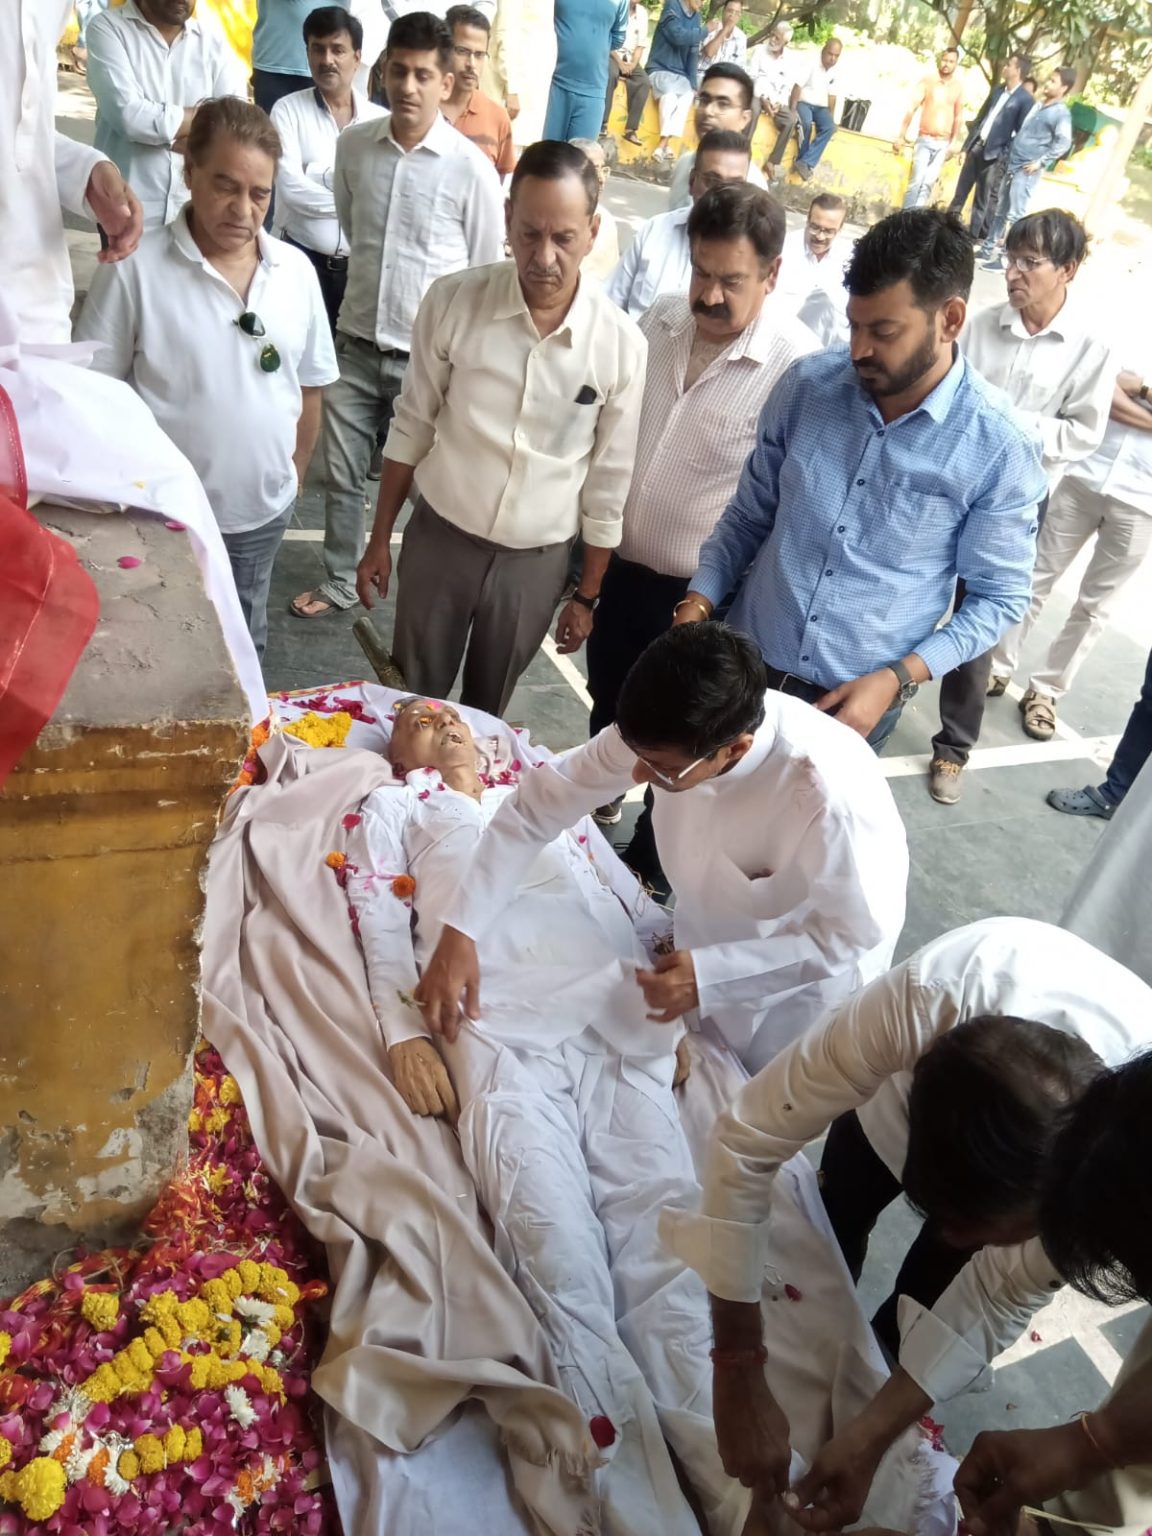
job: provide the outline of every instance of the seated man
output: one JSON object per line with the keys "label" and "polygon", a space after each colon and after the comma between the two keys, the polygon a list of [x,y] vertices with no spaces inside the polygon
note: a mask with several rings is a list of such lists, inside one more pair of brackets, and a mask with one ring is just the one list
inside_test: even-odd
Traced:
{"label": "seated man", "polygon": [[451,706],[414,698],[397,706],[390,760],[407,787],[377,789],[364,801],[348,844],[346,892],[362,944],[372,1002],[386,1040],[394,1083],[413,1112],[457,1117],[462,1153],[496,1229],[496,1253],[518,1282],[544,1326],[567,1393],[582,1407],[598,1445],[612,1455],[600,1489],[616,1532],[690,1535],[698,1530],[682,1495],[662,1437],[667,1434],[700,1494],[715,1534],[740,1532],[748,1497],[720,1468],[707,1411],[698,1405],[708,1379],[706,1297],[698,1279],[658,1246],[655,1223],[662,1203],[695,1203],[695,1173],[672,1092],[677,1032],[645,1020],[642,995],[631,981],[636,967],[651,964],[638,935],[656,946],[667,921],[614,859],[612,876],[601,872],[583,837],[565,831],[541,850],[483,947],[486,983],[484,1018],[445,1049],[454,1085],[410,995],[482,832],[513,788],[486,787],[482,761],[467,725]]}
{"label": "seated man", "polygon": [[845,199],[836,193],[826,192],[813,197],[803,227],[786,235],[776,292],[788,309],[810,328],[823,346],[848,341],[849,329],[846,311],[848,296],[844,281],[846,265],[852,254],[851,242],[841,236],[848,212]]}
{"label": "seated man", "polygon": [[754,1070],[859,986],[884,972],[903,922],[908,859],[904,829],[879,764],[860,739],[830,718],[766,687],[765,666],[751,641],[715,622],[673,627],[652,643],[630,670],[618,697],[614,724],[527,778],[488,828],[446,914],[445,932],[418,990],[428,1028],[455,1038],[464,989],[470,1017],[479,1008],[478,940],[483,944],[544,845],[577,819],[642,782],[655,790],[653,822],[658,858],[676,895],[675,950],[636,975],[652,1017],[668,1023],[698,1008]]}
{"label": "seated man", "polygon": [[788,1488],[788,1426],[765,1382],[759,1306],[773,1183],[782,1162],[827,1131],[821,1178],[823,1201],[853,1277],[859,1278],[875,1220],[902,1193],[926,1219],[873,1326],[899,1366],[859,1417],[833,1436],[788,1499],[795,1522],[813,1531],[839,1530],[857,1520],[878,1465],[893,1438],[932,1407],[987,1380],[990,1361],[1026,1328],[1031,1317],[1064,1284],[1038,1215],[1054,1136],[1096,1077],[1152,1041],[1152,990],[1119,964],[1063,930],[1026,919],[996,917],[944,935],[859,993],[777,1058],[744,1089],[713,1129],[701,1216],[670,1215],[665,1229],[670,1243],[706,1279],[711,1295],[719,1367],[713,1392],[723,1464],[768,1500]]}

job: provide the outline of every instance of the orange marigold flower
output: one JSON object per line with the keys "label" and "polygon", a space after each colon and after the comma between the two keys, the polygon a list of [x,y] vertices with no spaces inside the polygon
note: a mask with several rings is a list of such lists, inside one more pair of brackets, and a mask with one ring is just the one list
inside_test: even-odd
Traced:
{"label": "orange marigold flower", "polygon": [[104,1484],[104,1479],[110,1460],[110,1452],[105,1448],[101,1447],[89,1462],[86,1472],[87,1479],[101,1488]]}
{"label": "orange marigold flower", "polygon": [[342,869],[347,862],[346,857],[342,852],[332,852],[327,855],[325,862],[326,866],[334,870]]}
{"label": "orange marigold flower", "polygon": [[401,875],[393,879],[390,886],[391,892],[397,899],[408,900],[413,897],[416,889],[416,882],[411,876]]}

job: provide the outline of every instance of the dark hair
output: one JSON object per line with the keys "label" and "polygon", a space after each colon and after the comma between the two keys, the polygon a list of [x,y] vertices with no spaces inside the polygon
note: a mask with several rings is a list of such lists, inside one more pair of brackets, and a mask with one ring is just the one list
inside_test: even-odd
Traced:
{"label": "dark hair", "polygon": [[392,24],[384,52],[385,60],[396,51],[436,53],[438,67],[442,73],[451,73],[453,65],[453,48],[452,35],[445,21],[432,13],[418,11],[399,16]]}
{"label": "dark hair", "polygon": [[465,26],[481,31],[490,36],[491,25],[487,16],[474,6],[466,4],[457,4],[448,9],[445,16],[445,23],[453,33],[456,26]]}
{"label": "dark hair", "polygon": [[878,222],[857,241],[846,270],[845,285],[851,296],[870,296],[907,279],[919,306],[930,313],[952,298],[968,298],[974,275],[974,251],[968,231],[957,214],[931,207],[897,211]]}
{"label": "dark hair", "polygon": [[1072,68],[1068,66],[1063,66],[1056,69],[1054,72],[1057,77],[1065,86],[1065,94],[1071,90],[1075,83],[1076,79],[1076,71]]}
{"label": "dark hair", "polygon": [[1040,1236],[1052,1264],[1078,1291],[1111,1304],[1132,1300],[1152,1301],[1152,1184],[1147,1176],[1152,1156],[1152,1052],[1145,1052],[1118,1068],[1101,1073],[1068,1114],[1055,1140],[1045,1168],[1040,1201]]}
{"label": "dark hair", "polygon": [[1026,86],[1032,86],[1033,95],[1038,87],[1038,82],[1034,75],[1028,74],[1021,83]]}
{"label": "dark hair", "polygon": [[744,133],[730,129],[711,129],[700,138],[696,147],[694,167],[699,164],[701,155],[711,152],[739,153],[751,158],[751,149],[748,137]]}
{"label": "dark hair", "polygon": [[818,208],[830,212],[847,211],[847,200],[840,195],[830,192],[822,192],[813,197],[809,206],[809,213],[814,209]]}
{"label": "dark hair", "polygon": [[314,38],[329,38],[344,32],[348,33],[354,50],[359,52],[363,45],[363,27],[360,20],[343,7],[337,5],[321,6],[310,12],[305,18],[302,30],[305,44]]}
{"label": "dark hair", "polygon": [[1102,1069],[1101,1061],[1081,1038],[1044,1024],[1008,1016],[984,1015],[959,1023],[926,1050],[913,1071],[908,1103],[909,1136],[902,1182],[905,1195],[915,1208],[934,1221],[951,1219],[979,1223],[1036,1209],[1046,1161],[1069,1104],[1078,1099]]}
{"label": "dark hair", "polygon": [[522,153],[513,172],[509,186],[509,201],[514,202],[519,185],[528,177],[555,181],[574,175],[584,187],[590,217],[596,210],[600,189],[597,172],[583,149],[563,141],[553,140],[541,140],[530,145]]}
{"label": "dark hair", "polygon": [[1006,238],[1006,246],[1009,251],[1028,250],[1047,257],[1057,266],[1072,264],[1079,266],[1088,254],[1088,235],[1082,223],[1069,211],[1057,209],[1047,209],[1021,217],[1011,226]]}
{"label": "dark hair", "polygon": [[197,107],[188,132],[185,155],[189,164],[200,163],[217,135],[223,134],[267,154],[278,164],[283,149],[278,131],[265,111],[252,103],[233,96],[223,96],[204,101]]}
{"label": "dark hair", "polygon": [[955,56],[959,59],[960,55],[960,49],[954,45],[948,45],[941,50],[941,57],[945,54],[951,54]]}
{"label": "dark hair", "polygon": [[690,244],[698,240],[736,240],[744,236],[750,241],[763,268],[781,255],[786,233],[786,216],[782,205],[765,191],[742,181],[713,188],[703,194],[690,210],[687,227]]}
{"label": "dark hair", "polygon": [[1009,56],[1009,62],[1015,62],[1023,81],[1024,77],[1030,77],[1030,73],[1032,66],[1031,58],[1027,55],[1022,53],[1015,53]]}
{"label": "dark hair", "polygon": [[676,748],[693,758],[708,756],[746,732],[754,732],[763,721],[767,675],[759,650],[747,637],[714,621],[673,626],[649,645],[627,673],[616,704],[616,726],[623,739],[632,747],[653,749]]}
{"label": "dark hair", "polygon": [[748,73],[738,65],[727,62],[721,62],[711,66],[702,76],[700,84],[715,79],[731,80],[740,85],[743,96],[743,104],[746,109],[751,110],[754,96],[754,88],[752,79]]}

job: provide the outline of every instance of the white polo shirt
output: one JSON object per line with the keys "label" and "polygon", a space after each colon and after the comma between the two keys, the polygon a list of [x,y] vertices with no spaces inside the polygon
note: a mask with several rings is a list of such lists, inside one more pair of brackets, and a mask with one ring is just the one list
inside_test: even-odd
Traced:
{"label": "white polo shirt", "polygon": [[[276,176],[276,221],[281,231],[309,249],[327,256],[348,256],[349,244],[342,232],[336,212],[333,179],[337,142],[342,131],[317,88],[311,86],[281,98],[273,107],[270,116],[279,133],[283,149]],[[383,110],[354,88],[352,93],[353,117],[347,128],[386,115]]]}
{"label": "white polo shirt", "polygon": [[[305,255],[260,232],[260,261],[245,301],[204,257],[193,240],[184,209],[168,227],[147,233],[131,260],[98,267],[76,326],[76,338],[99,342],[93,366],[105,374],[127,380],[148,404],[161,427],[195,467],[223,533],[237,533],[263,526],[281,514],[297,494],[293,455],[304,387],[325,386],[339,375],[317,277]],[[248,310],[262,321],[266,334],[258,340],[243,333],[235,321]],[[281,361],[277,372],[263,372],[259,362],[262,347],[274,344]]]}
{"label": "white polo shirt", "polygon": [[183,155],[173,153],[170,146],[181,125],[185,109],[209,98],[231,95],[247,100],[247,72],[230,46],[219,23],[204,9],[190,17],[171,46],[141,12],[133,0],[125,0],[124,6],[97,14],[87,31],[88,83],[97,103],[95,146],[114,161],[141,201],[147,229],[170,221],[188,198]]}
{"label": "white polo shirt", "polygon": [[639,229],[605,284],[605,294],[632,318],[637,319],[646,312],[656,298],[664,294],[687,295],[691,273],[691,260],[687,223],[691,207],[687,206],[652,217]]}
{"label": "white polo shirt", "polygon": [[823,345],[848,339],[846,307],[848,296],[844,283],[845,267],[851,255],[851,242],[837,238],[822,259],[817,259],[808,248],[805,228],[788,232],[784,242],[781,267],[774,292],[792,313],[796,315],[813,330]]}

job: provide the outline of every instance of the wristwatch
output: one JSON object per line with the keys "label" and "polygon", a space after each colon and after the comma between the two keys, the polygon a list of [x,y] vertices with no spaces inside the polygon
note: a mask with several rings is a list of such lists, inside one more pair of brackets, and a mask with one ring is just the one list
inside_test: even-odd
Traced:
{"label": "wristwatch", "polygon": [[600,600],[599,597],[590,597],[583,594],[576,590],[571,595],[571,600],[579,604],[589,610],[594,612],[597,608]]}
{"label": "wristwatch", "polygon": [[918,685],[913,679],[902,661],[895,661],[887,664],[889,670],[893,672],[898,680],[899,686],[897,697],[901,703],[908,703],[918,692]]}

